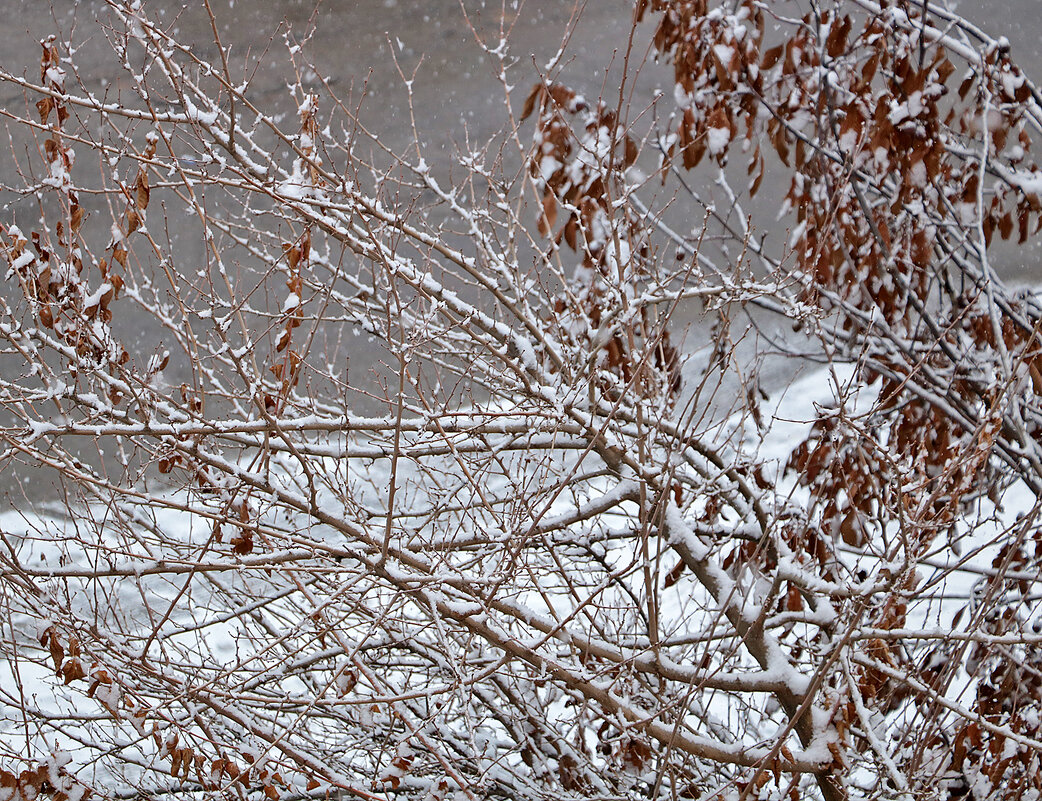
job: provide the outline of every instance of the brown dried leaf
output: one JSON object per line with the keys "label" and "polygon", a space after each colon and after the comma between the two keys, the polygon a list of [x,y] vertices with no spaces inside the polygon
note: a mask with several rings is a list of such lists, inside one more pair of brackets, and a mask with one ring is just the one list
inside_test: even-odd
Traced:
{"label": "brown dried leaf", "polygon": [[871,83],[878,69],[880,62],[880,57],[878,49],[868,60],[862,69],[862,79],[865,84]]}
{"label": "brown dried leaf", "polygon": [[346,671],[342,674],[338,683],[339,696],[343,697],[351,693],[357,684],[358,679],[358,675],[354,668]]}
{"label": "brown dried leaf", "polygon": [[635,162],[638,156],[638,149],[636,143],[628,135],[625,139],[625,166],[629,167]]}
{"label": "brown dried leaf", "polygon": [[643,741],[635,739],[630,739],[621,747],[621,755],[623,764],[626,768],[637,772],[641,771],[647,762],[652,756],[652,752],[649,746]]}
{"label": "brown dried leaf", "polygon": [[240,534],[231,540],[230,543],[233,547],[233,553],[240,555],[247,555],[253,552],[254,546],[252,531],[245,529],[240,529]]}
{"label": "brown dried leaf", "polygon": [[54,663],[56,673],[60,670],[65,654],[64,648],[61,644],[54,626],[49,626],[40,637],[40,644],[47,647]]}
{"label": "brown dried leaf", "polygon": [[540,233],[544,236],[548,237],[555,224],[557,216],[557,208],[556,201],[552,193],[548,191],[544,195],[542,205],[542,211],[538,225]]}
{"label": "brown dried leaf", "polygon": [[74,680],[85,678],[87,674],[83,668],[79,658],[69,658],[62,664],[61,672],[64,678],[64,684],[68,685]]}
{"label": "brown dried leaf", "polygon": [[85,215],[83,207],[77,203],[72,205],[70,212],[70,228],[73,234],[78,233]]}
{"label": "brown dried leaf", "polygon": [[668,588],[674,586],[681,578],[686,568],[684,561],[681,558],[677,563],[667,574],[663,584],[664,588]]}
{"label": "brown dried leaf", "polygon": [[772,139],[776,150],[780,158],[785,166],[790,166],[789,161],[789,148],[787,140],[785,128],[779,124]]}
{"label": "brown dried leaf", "polygon": [[135,185],[135,202],[137,207],[142,210],[146,210],[150,199],[150,192],[147,174],[142,167],[138,173]]}
{"label": "brown dried leaf", "polygon": [[777,63],[782,53],[783,49],[782,45],[779,45],[764,52],[760,66],[761,70],[769,70]]}
{"label": "brown dried leaf", "polygon": [[966,96],[972,87],[976,80],[976,75],[972,73],[966,77],[960,86],[958,91],[960,99],[965,100]]}
{"label": "brown dried leaf", "polygon": [[543,85],[540,83],[536,83],[526,98],[522,111],[521,120],[523,120],[530,116],[534,109],[536,101],[543,92]]}
{"label": "brown dried leaf", "polygon": [[844,16],[839,24],[833,24],[826,40],[826,47],[828,54],[831,58],[836,58],[842,54],[846,48],[847,38],[851,28],[851,20],[849,16]]}
{"label": "brown dried leaf", "polygon": [[843,518],[840,524],[840,532],[844,543],[852,547],[862,547],[865,543],[866,539],[856,511],[851,508]]}
{"label": "brown dried leaf", "polygon": [[281,353],[290,343],[292,326],[287,325],[287,327],[281,331],[276,344],[276,352]]}
{"label": "brown dried leaf", "polygon": [[765,173],[765,162],[761,155],[760,162],[760,171],[750,185],[750,196],[753,197],[757,194],[763,180]]}
{"label": "brown dried leaf", "polygon": [[705,136],[695,136],[690,139],[687,145],[682,149],[683,164],[686,169],[692,169],[699,164],[706,150]]}
{"label": "brown dried leaf", "polygon": [[40,118],[42,124],[46,125],[50,114],[54,107],[54,100],[50,97],[45,97],[37,102],[36,105]]}
{"label": "brown dried leaf", "polygon": [[577,240],[578,224],[574,214],[569,216],[568,220],[564,227],[564,238],[570,248],[574,251],[577,249]]}

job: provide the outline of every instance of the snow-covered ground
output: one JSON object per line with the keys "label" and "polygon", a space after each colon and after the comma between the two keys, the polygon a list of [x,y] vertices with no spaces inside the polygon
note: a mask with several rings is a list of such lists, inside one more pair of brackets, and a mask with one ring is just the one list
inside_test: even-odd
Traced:
{"label": "snow-covered ground", "polygon": [[[160,627],[171,648],[194,648],[209,670],[240,667],[244,659],[266,659],[246,639],[235,613],[221,615],[218,607],[208,608],[206,591],[197,588],[183,598],[185,573],[161,571],[164,559],[189,563],[207,550],[214,523],[184,511],[156,506],[148,523],[164,533],[177,552],[149,553],[146,537],[137,553],[128,553],[125,541],[106,543],[104,518],[109,511],[99,506],[75,510],[73,518],[63,513],[29,515],[11,510],[0,515],[0,530],[21,565],[53,573],[52,579],[40,578],[35,585],[82,620],[96,619],[102,637],[106,620],[119,619],[121,631],[108,634],[117,639],[136,628],[146,632],[156,627],[156,614],[168,615]],[[971,605],[975,590],[989,574],[1003,534],[1016,526],[1019,519],[1036,508],[1037,500],[1023,487],[1015,484],[1006,493],[999,509],[984,500],[980,516],[990,522],[956,533],[953,548],[942,542],[920,564],[919,596],[909,597],[906,629],[921,636],[935,631],[938,637],[971,624],[973,614],[958,613]],[[0,664],[0,703],[6,709],[0,725],[4,738],[32,741],[40,753],[55,752],[73,768],[88,768],[99,755],[92,727],[109,719],[97,703],[84,703],[83,687],[66,687],[38,652]],[[843,396],[849,413],[866,407],[873,397],[857,397],[851,369],[807,373],[763,405],[772,423],[756,454],[787,493],[801,494],[783,469],[794,446],[806,438],[817,407],[830,405]],[[680,636],[693,609],[712,601],[689,580],[679,581],[662,593],[662,614]],[[15,613],[7,615],[5,638],[26,646],[44,635],[49,621]],[[365,473],[354,476],[360,494],[376,501],[388,482],[389,462],[372,459]],[[155,762],[155,753],[146,747],[135,748],[128,739],[123,745],[124,772],[112,781],[132,781],[136,772]],[[864,550],[848,548],[842,553],[852,574],[877,575],[881,561]],[[249,573],[273,554],[243,555],[239,575],[232,571],[226,583],[239,585],[244,596],[249,594]],[[425,501],[419,475],[410,474],[406,465],[399,476],[405,497],[418,504]],[[26,728],[18,713],[20,705],[34,709],[33,717],[65,720],[58,730]],[[536,588],[516,599],[541,615],[552,614],[551,601]],[[964,671],[950,687],[949,699],[959,705],[967,700],[975,679]],[[116,685],[96,687],[95,699],[111,710],[122,710]],[[727,697],[718,694],[705,711],[728,720]],[[293,678],[280,684],[283,692],[306,694],[309,688]],[[548,518],[569,508],[564,503],[547,511]],[[69,729],[69,720],[81,720],[82,731]],[[133,738],[133,725],[123,725],[124,737]],[[720,426],[734,429],[738,422],[727,419]],[[84,578],[97,569],[96,578]],[[733,441],[742,436],[732,430]]]}

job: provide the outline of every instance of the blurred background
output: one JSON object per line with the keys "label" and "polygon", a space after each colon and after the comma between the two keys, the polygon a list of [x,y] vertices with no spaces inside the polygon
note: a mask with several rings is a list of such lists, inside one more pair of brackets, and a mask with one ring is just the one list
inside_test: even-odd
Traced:
{"label": "blurred background", "polygon": [[[228,49],[233,73],[249,81],[249,94],[256,105],[281,115],[282,126],[295,131],[295,106],[288,88],[294,74],[287,45],[303,43],[318,72],[340,97],[364,98],[358,119],[391,151],[403,153],[413,141],[403,77],[413,78],[414,111],[424,157],[435,171],[447,175],[459,151],[476,147],[508,126],[497,62],[479,47],[478,36],[494,47],[502,33],[508,38],[512,67],[507,77],[516,111],[529,90],[552,63],[559,79],[592,100],[602,95],[615,104],[633,13],[633,0],[587,0],[578,13],[567,0],[337,0],[211,0],[221,44]],[[39,40],[51,34],[75,44],[75,82],[101,97],[119,98],[126,81],[107,38],[108,13],[104,2],[0,0],[4,30],[0,37],[0,67],[38,78]],[[1042,82],[1042,0],[961,1],[948,4],[993,36],[1005,35],[1012,44],[1014,58],[1036,82]],[[143,0],[152,15],[202,58],[219,61],[210,18],[202,0],[190,0],[185,5]],[[671,68],[647,59],[654,20],[645,20],[634,37],[633,62],[640,67],[629,74],[631,117],[650,106],[656,89],[670,87]],[[995,241],[992,262],[1010,284],[1038,284],[1037,244],[1020,247]],[[786,171],[772,175],[769,168],[761,194],[745,208],[758,218],[759,234],[785,236],[789,222],[772,214],[790,181]],[[170,214],[165,221],[170,242],[184,265],[207,263],[197,219]],[[351,383],[376,385],[385,355],[380,344],[357,334],[351,348]],[[681,347],[692,356],[687,373],[695,375],[708,358],[706,327],[695,307],[680,310],[674,328],[689,330]],[[24,484],[25,472],[0,464],[0,511],[29,496],[47,496],[46,482]],[[38,226],[39,207],[32,198],[7,190],[0,194],[0,213],[27,232]],[[143,355],[162,347],[162,332],[149,330],[143,315],[120,313],[132,331],[128,343]],[[0,182],[11,188],[20,183],[15,163],[30,164],[35,156],[15,135],[0,162]],[[25,113],[26,98],[10,83],[0,83],[0,107],[12,113]],[[783,387],[793,378],[791,363],[776,362],[765,369],[764,388]],[[701,227],[701,213],[690,219],[691,205],[678,204],[669,221],[685,234]],[[692,177],[705,199],[719,202],[709,169]],[[379,402],[367,406],[363,391],[355,411],[378,414]],[[174,361],[169,372],[172,385],[178,385],[185,366]],[[809,5],[801,0],[786,0],[793,13],[806,13]],[[304,73],[303,83],[319,86],[316,74]],[[81,178],[100,166],[77,165]],[[531,134],[531,121],[522,132],[522,142]]]}

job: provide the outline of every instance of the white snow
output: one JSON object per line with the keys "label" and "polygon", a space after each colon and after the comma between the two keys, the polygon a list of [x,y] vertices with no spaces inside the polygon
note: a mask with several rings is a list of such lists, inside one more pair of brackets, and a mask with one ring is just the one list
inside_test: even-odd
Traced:
{"label": "white snow", "polygon": [[717,155],[725,150],[729,144],[731,139],[731,132],[729,128],[725,127],[721,128],[715,127],[710,127],[707,131],[707,144],[708,150],[711,155]]}

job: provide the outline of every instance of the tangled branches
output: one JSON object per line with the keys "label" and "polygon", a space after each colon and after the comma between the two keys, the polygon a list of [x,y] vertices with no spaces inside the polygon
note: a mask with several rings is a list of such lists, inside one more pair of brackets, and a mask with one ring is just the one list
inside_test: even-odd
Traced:
{"label": "tangled branches", "polygon": [[[0,518],[4,608],[0,801],[170,794],[248,799],[357,798],[1018,798],[1040,790],[1038,580],[1042,543],[1035,499],[1042,490],[1042,369],[1037,298],[1004,287],[987,255],[993,237],[1028,241],[1042,224],[1041,175],[1030,154],[1042,122],[1039,94],[1007,48],[946,10],[917,2],[813,2],[802,20],[787,16],[782,2],[639,1],[623,80],[633,79],[640,36],[649,37],[667,87],[635,112],[624,90],[587,102],[556,69],[516,94],[506,34],[473,32],[506,91],[505,130],[448,169],[421,147],[391,152],[289,38],[292,114],[262,107],[219,42],[209,62],[141,3],[110,0],[104,31],[125,73],[115,100],[74,85],[75,46],[45,39],[38,80],[0,68],[0,81],[26,95],[26,112],[2,112],[26,153],[10,203],[38,202],[30,232],[0,219],[0,249],[12,286],[1,298],[0,464],[30,463],[64,490],[61,501]],[[779,248],[752,228],[741,204],[785,173],[777,204],[792,228]],[[761,391],[757,369],[766,350],[825,366],[822,372]],[[706,364],[679,324],[696,303],[712,318]],[[197,264],[170,232],[171,220],[190,217],[202,250]],[[363,379],[347,365],[377,354]]]}

